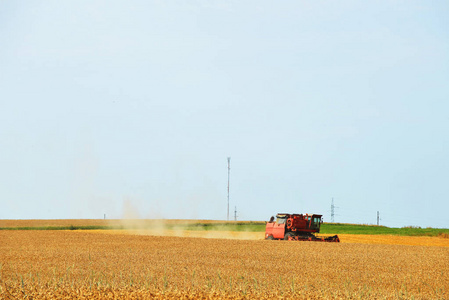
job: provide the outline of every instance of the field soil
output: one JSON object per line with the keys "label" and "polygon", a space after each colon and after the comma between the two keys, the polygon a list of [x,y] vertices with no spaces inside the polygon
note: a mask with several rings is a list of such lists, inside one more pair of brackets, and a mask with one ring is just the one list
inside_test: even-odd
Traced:
{"label": "field soil", "polygon": [[[215,299],[267,299],[280,298],[303,299],[449,299],[449,248],[444,246],[420,246],[362,243],[335,243],[268,241],[259,238],[247,239],[200,238],[150,235],[144,232],[130,231],[32,230],[2,230],[0,234],[0,299],[54,299],[69,298],[92,299],[192,298]],[[342,236],[342,240],[351,238]]]}

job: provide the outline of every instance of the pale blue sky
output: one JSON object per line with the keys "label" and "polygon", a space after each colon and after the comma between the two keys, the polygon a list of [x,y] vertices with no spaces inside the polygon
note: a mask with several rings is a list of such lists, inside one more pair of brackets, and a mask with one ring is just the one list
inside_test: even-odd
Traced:
{"label": "pale blue sky", "polygon": [[322,212],[325,221],[330,221],[331,197],[337,207],[335,221],[374,224],[379,210],[382,224],[397,227],[412,225],[449,228],[449,100],[449,5],[447,1],[8,1],[0,1],[0,219],[92,218],[134,216],[145,218],[183,218],[226,219],[227,156],[231,156],[231,211],[236,205],[240,220],[266,220],[277,212]]}

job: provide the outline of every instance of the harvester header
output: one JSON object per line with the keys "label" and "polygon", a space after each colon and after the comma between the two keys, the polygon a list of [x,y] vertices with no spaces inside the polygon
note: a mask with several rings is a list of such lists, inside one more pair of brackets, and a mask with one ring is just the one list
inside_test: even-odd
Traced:
{"label": "harvester header", "polygon": [[333,242],[341,242],[337,235],[325,237],[316,236],[315,233],[319,233],[322,222],[322,215],[316,214],[298,214],[278,213],[276,216],[276,221],[273,216],[268,223],[267,221],[266,228],[265,239],[270,240],[282,240],[312,241]]}

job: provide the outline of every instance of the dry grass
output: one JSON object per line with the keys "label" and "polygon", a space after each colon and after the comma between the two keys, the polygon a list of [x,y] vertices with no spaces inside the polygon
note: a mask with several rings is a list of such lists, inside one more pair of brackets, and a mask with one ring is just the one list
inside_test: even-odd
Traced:
{"label": "dry grass", "polygon": [[445,233],[439,233],[438,236],[439,237],[447,239],[449,239],[449,234]]}
{"label": "dry grass", "polygon": [[447,299],[449,295],[449,248],[443,247],[362,244],[295,242],[255,240],[234,240],[147,236],[117,233],[109,234],[80,231],[0,231],[0,298],[32,298],[36,299],[67,298],[131,298],[244,298],[347,299]]}

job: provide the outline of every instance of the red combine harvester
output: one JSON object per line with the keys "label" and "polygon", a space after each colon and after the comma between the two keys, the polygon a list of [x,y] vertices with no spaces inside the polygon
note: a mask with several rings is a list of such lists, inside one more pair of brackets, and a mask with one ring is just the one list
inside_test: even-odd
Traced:
{"label": "red combine harvester", "polygon": [[273,216],[268,223],[267,221],[266,228],[265,239],[270,240],[286,240],[309,241],[334,242],[341,242],[337,235],[326,237],[315,236],[314,233],[319,233],[322,222],[322,215],[314,214],[310,215],[306,214],[294,214],[280,213],[276,215],[276,221]]}

